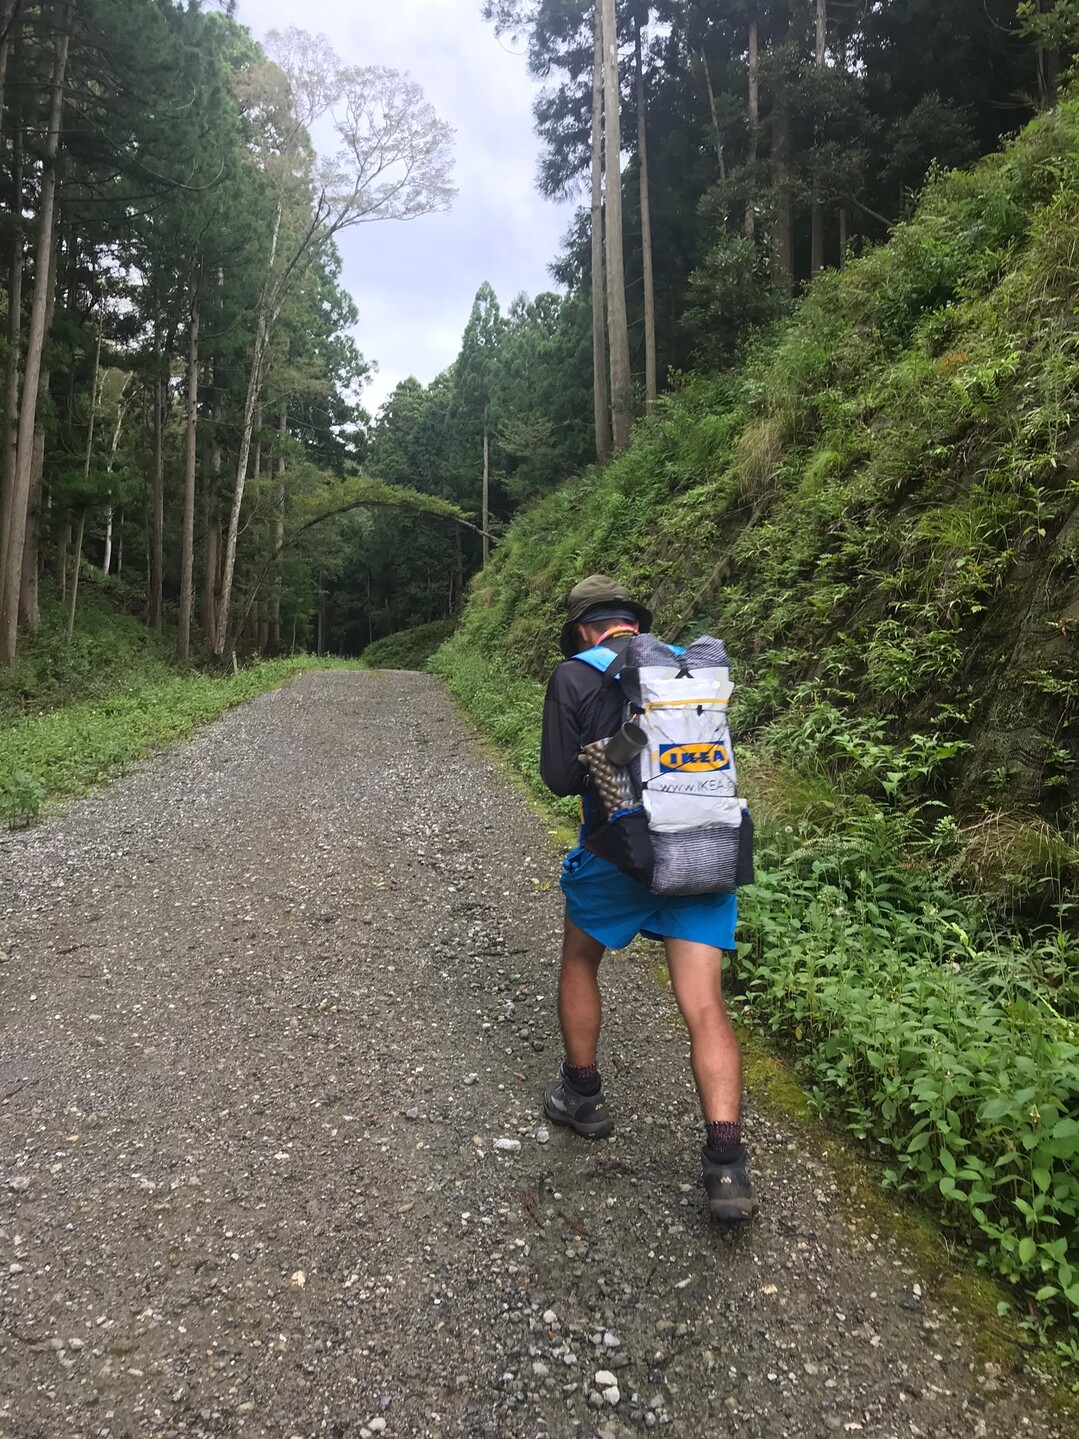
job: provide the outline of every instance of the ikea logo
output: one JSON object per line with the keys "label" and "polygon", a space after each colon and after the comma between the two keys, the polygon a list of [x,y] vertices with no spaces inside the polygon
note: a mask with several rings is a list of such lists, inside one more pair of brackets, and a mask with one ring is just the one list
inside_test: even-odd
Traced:
{"label": "ikea logo", "polygon": [[666,745],[659,748],[659,761],[661,773],[698,773],[726,769],[730,764],[730,754],[727,745],[718,743]]}

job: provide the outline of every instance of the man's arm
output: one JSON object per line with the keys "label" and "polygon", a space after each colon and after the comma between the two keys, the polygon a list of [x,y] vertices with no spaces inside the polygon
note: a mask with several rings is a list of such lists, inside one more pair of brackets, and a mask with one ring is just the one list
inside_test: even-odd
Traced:
{"label": "man's arm", "polygon": [[583,741],[581,726],[580,697],[575,693],[569,666],[562,665],[556,670],[549,681],[544,706],[540,766],[542,780],[555,795],[564,796],[583,793],[589,773],[578,761]]}

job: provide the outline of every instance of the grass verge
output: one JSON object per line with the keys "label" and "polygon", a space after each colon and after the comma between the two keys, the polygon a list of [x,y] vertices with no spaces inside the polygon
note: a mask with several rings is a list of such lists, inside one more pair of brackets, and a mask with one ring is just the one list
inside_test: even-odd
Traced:
{"label": "grass verge", "polygon": [[253,663],[234,674],[152,675],[120,692],[19,719],[0,730],[0,818],[10,824],[27,823],[36,818],[45,804],[79,795],[122,771],[126,765],[183,738],[200,725],[310,669],[330,667],[334,662],[304,656]]}

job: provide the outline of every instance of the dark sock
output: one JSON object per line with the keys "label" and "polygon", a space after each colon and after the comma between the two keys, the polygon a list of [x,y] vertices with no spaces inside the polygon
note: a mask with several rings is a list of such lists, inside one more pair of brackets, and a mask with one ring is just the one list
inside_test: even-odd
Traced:
{"label": "dark sock", "polygon": [[744,1152],[741,1137],[740,1122],[706,1121],[707,1147],[709,1156],[715,1163],[726,1164],[733,1163],[742,1158]]}
{"label": "dark sock", "polygon": [[599,1093],[601,1088],[600,1074],[596,1063],[581,1067],[570,1065],[567,1061],[563,1066],[564,1075],[576,1092],[584,1096],[591,1096]]}

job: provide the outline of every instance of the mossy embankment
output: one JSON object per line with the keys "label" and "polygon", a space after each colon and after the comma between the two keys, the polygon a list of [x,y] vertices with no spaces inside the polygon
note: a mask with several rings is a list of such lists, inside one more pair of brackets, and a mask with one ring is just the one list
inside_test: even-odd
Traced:
{"label": "mossy embankment", "polygon": [[1004,151],[968,173],[939,176],[891,243],[818,280],[783,330],[759,339],[735,374],[690,378],[639,427],[626,454],[549,495],[520,517],[478,581],[459,630],[432,663],[531,784],[538,784],[539,708],[569,585],[594,569],[616,574],[655,606],[657,630],[671,639],[710,629],[727,639],[740,687],[734,721],[744,754],[744,786],[761,826],[759,881],[745,896],[738,978],[745,1014],[794,1056],[814,1102],[887,1155],[886,1181],[934,1207],[950,1235],[972,1244],[990,1267],[1024,1293],[1019,1309],[1079,1361],[1079,961],[1071,915],[1079,862],[1079,427],[1079,107],[1073,99],[1031,125]]}
{"label": "mossy embankment", "polygon": [[365,668],[378,669],[411,669],[422,670],[435,652],[453,633],[456,623],[452,620],[440,620],[387,635],[373,642],[362,653],[362,663]]}

